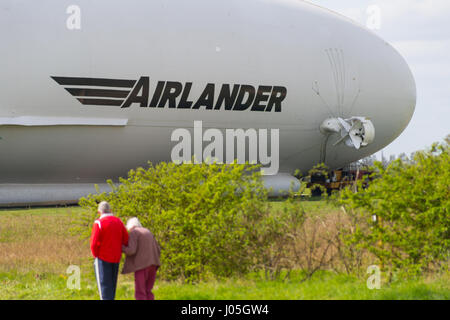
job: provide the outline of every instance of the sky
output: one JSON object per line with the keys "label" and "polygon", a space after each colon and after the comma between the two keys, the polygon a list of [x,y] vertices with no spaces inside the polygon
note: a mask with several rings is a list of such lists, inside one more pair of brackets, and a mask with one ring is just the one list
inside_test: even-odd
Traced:
{"label": "sky", "polygon": [[[402,55],[408,63],[415,78],[417,90],[417,103],[414,115],[409,125],[399,137],[382,151],[386,159],[391,155],[398,155],[404,152],[408,155],[414,151],[426,149],[434,142],[442,142],[450,132],[450,0],[308,0],[308,2],[327,8],[344,15],[363,25],[367,26],[395,47]],[[376,156],[381,158],[381,151]]]}

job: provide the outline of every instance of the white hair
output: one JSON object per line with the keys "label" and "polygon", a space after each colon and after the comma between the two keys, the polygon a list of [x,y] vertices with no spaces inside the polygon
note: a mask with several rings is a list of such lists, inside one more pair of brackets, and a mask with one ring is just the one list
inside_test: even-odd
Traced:
{"label": "white hair", "polygon": [[126,226],[127,230],[131,230],[133,228],[138,227],[142,227],[142,226],[140,222],[137,217],[133,217],[129,219],[128,220]]}
{"label": "white hair", "polygon": [[99,203],[98,207],[98,211],[103,214],[104,213],[111,213],[111,208],[108,202],[104,201],[103,201]]}

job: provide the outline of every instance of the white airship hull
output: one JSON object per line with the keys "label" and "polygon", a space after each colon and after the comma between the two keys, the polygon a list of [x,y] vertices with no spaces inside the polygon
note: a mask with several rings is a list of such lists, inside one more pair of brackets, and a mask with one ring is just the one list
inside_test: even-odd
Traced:
{"label": "white airship hull", "polygon": [[[408,124],[414,111],[416,95],[414,80],[405,61],[390,45],[371,32],[336,14],[301,1],[227,0],[77,1],[82,14],[80,29],[70,30],[66,25],[68,2],[40,1],[3,1],[0,6],[0,36],[2,40],[0,54],[0,204],[28,203],[24,194],[38,194],[43,183],[54,188],[53,198],[45,192],[29,201],[35,203],[77,199],[79,192],[73,192],[73,199],[67,199],[69,192],[57,196],[57,191],[100,183],[126,175],[128,170],[150,162],[171,161],[171,133],[178,128],[193,128],[194,121],[202,121],[205,128],[279,129],[279,173],[293,173],[297,168],[304,172],[322,160],[334,169],[378,151],[394,140]],[[330,143],[324,145],[324,135],[320,130],[321,123],[328,118],[346,118],[365,117],[372,122],[376,133],[372,143],[358,150],[344,144],[332,145],[340,136],[329,136]],[[253,88],[254,99],[264,87],[268,92],[261,103],[252,102],[247,108],[236,106],[237,102],[220,104],[217,100],[224,85],[231,89]],[[169,84],[180,87],[180,92],[163,103],[158,91]],[[95,105],[97,98],[86,95],[95,94],[115,95],[113,105]],[[214,98],[196,106],[210,83]],[[15,199],[9,191],[12,185],[25,187]],[[113,82],[92,82],[77,84],[79,79],[108,79]],[[147,87],[136,87],[143,78]],[[275,88],[284,88],[285,92],[272,93]],[[271,97],[280,99],[269,107]],[[124,90],[128,80],[134,83]]]}

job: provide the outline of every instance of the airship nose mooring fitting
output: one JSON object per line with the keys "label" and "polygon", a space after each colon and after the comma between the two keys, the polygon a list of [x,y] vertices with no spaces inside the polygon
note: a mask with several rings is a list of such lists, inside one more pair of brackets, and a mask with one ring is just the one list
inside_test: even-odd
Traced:
{"label": "airship nose mooring fitting", "polygon": [[330,118],[325,120],[320,127],[320,131],[324,134],[328,135],[336,133],[337,134],[339,133],[341,137],[332,145],[335,146],[342,142],[343,142],[348,146],[357,149],[364,147],[373,142],[375,135],[375,129],[373,123],[368,119],[364,117],[352,117],[348,119],[343,119],[339,117],[337,118]]}
{"label": "airship nose mooring fitting", "polygon": [[348,119],[343,119],[338,117],[336,118],[327,118],[320,126],[320,131],[326,136],[322,146],[321,157],[321,162],[325,162],[326,145],[330,136],[334,134],[339,134],[340,138],[333,143],[333,147],[343,142],[349,147],[353,147],[358,150],[362,147],[365,147],[374,141],[375,135],[375,129],[372,121],[365,117],[352,117]]}

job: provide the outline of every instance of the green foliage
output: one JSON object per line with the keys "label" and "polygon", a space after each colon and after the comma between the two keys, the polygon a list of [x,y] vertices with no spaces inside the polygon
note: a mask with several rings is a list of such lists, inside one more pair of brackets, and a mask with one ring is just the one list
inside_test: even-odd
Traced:
{"label": "green foliage", "polygon": [[255,244],[255,249],[253,252],[256,270],[264,270],[265,280],[274,280],[282,277],[286,279],[290,276],[291,271],[296,267],[296,260],[293,256],[292,249],[295,245],[297,239],[295,236],[303,224],[306,218],[306,214],[299,202],[294,200],[292,193],[289,197],[277,206],[273,206],[268,203],[263,207],[264,211],[260,213],[261,218],[251,231],[251,241]]}
{"label": "green foliage", "polygon": [[182,278],[188,281],[196,281],[209,274],[216,276],[228,276],[247,272],[253,263],[256,252],[262,249],[252,240],[256,237],[255,230],[268,213],[265,209],[267,194],[263,186],[257,165],[223,165],[191,164],[177,165],[173,163],[161,163],[155,166],[150,164],[148,169],[140,168],[130,171],[127,179],[121,179],[119,186],[108,181],[114,192],[91,195],[80,200],[80,205],[87,210],[77,222],[77,229],[87,237],[90,233],[90,228],[96,217],[97,202],[105,200],[110,203],[116,215],[123,219],[135,216],[139,218],[142,224],[153,232],[162,249],[160,275],[168,279]]}
{"label": "green foliage", "polygon": [[363,218],[354,231],[347,239],[347,244],[358,243],[378,258],[381,265],[391,274],[396,271],[398,275],[415,275],[425,272],[443,268],[447,270],[450,248],[450,221],[449,217],[450,201],[450,172],[449,147],[448,142],[441,145],[434,145],[431,150],[417,153],[411,163],[406,163],[398,159],[384,168],[381,163],[376,163],[375,168],[378,178],[371,182],[368,188],[357,193],[347,190],[342,193],[339,200],[348,211]]}

